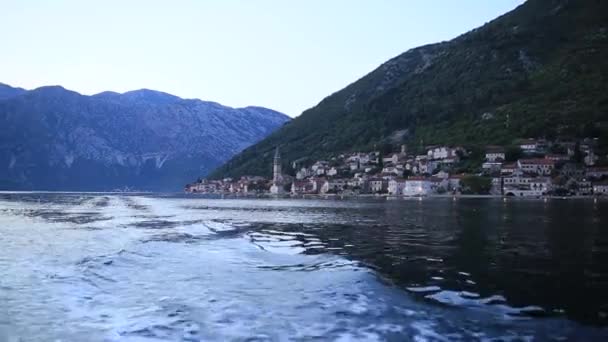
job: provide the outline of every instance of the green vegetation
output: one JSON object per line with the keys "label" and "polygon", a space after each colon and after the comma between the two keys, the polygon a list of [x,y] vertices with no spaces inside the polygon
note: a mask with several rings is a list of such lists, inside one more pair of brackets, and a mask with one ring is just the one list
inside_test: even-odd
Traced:
{"label": "green vegetation", "polygon": [[491,188],[491,180],[490,178],[471,175],[462,178],[461,181],[462,192],[465,194],[488,194]]}
{"label": "green vegetation", "polygon": [[508,146],[505,151],[505,158],[507,162],[515,162],[523,156],[523,152],[519,146]]}
{"label": "green vegetation", "polygon": [[508,146],[514,139],[527,137],[570,138],[589,136],[598,137],[603,145],[608,146],[608,16],[608,1],[529,0],[515,10],[451,41],[419,47],[392,59],[361,79],[328,97],[261,142],[245,150],[213,173],[210,177],[237,176],[246,174],[269,176],[273,149],[279,144],[284,160],[291,161],[305,156],[314,161],[342,152],[361,150],[379,150],[388,143],[394,146],[405,142],[414,151],[431,144],[478,146],[488,144]]}

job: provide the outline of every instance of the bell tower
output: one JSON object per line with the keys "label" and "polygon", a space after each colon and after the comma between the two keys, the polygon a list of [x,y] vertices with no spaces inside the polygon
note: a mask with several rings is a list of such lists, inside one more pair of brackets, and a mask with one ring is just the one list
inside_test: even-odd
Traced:
{"label": "bell tower", "polygon": [[281,166],[281,159],[279,149],[277,145],[275,152],[273,163],[273,183],[270,189],[270,193],[277,194],[284,192],[283,185],[283,180]]}

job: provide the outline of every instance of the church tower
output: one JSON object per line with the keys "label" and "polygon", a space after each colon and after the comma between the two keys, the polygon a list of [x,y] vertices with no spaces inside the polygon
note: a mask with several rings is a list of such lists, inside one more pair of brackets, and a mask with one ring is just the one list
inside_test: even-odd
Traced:
{"label": "church tower", "polygon": [[283,180],[281,166],[281,159],[279,151],[279,147],[277,147],[275,151],[273,162],[273,183],[269,191],[274,194],[279,194],[284,192],[283,185]]}

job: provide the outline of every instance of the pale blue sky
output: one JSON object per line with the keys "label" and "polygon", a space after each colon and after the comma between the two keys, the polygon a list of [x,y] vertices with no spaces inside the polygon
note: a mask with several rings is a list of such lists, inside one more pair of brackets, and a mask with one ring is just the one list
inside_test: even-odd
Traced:
{"label": "pale blue sky", "polygon": [[249,105],[266,106],[294,116],[369,72],[390,58],[419,45],[450,39],[482,24],[516,7],[524,0],[318,0],[297,1],[277,0],[218,0],[214,1],[192,0],[157,1],[153,0],[38,0],[0,0],[0,82],[29,89],[44,85],[60,85],[87,95],[107,90],[122,92],[142,88],[160,90],[183,97],[210,100],[237,107]]}

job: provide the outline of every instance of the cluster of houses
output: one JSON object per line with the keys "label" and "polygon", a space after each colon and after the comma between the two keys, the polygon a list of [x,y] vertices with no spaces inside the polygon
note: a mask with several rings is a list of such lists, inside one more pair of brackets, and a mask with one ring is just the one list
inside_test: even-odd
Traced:
{"label": "cluster of houses", "polygon": [[[465,174],[457,172],[461,163],[471,157],[471,152],[460,146],[428,146],[423,154],[408,154],[406,146],[401,146],[400,151],[383,155],[378,151],[343,154],[326,160],[322,160],[306,165],[299,161],[291,163],[296,175],[285,175],[281,173],[281,161],[278,149],[275,154],[272,180],[256,176],[244,176],[239,179],[201,180],[186,186],[187,192],[249,194],[265,193],[303,195],[312,194],[339,194],[348,195],[371,194],[384,194],[396,196],[424,196],[436,194],[458,194],[470,191],[465,180],[475,176],[489,183],[487,193],[495,195],[527,197],[538,197],[548,195],[608,195],[608,167],[595,166],[599,158],[594,154],[593,141],[584,140],[580,142],[549,142],[542,140],[525,139],[516,143],[519,155],[514,161],[507,162],[507,153],[503,147],[487,146],[485,150],[485,160],[475,174]],[[551,153],[547,151],[558,151],[561,153]]]}

